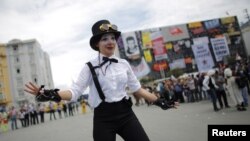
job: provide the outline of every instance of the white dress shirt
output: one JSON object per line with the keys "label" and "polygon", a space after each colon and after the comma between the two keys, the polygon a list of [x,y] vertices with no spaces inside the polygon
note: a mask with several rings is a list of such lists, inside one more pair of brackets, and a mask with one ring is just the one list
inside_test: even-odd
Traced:
{"label": "white dress shirt", "polygon": [[[110,65],[110,62],[105,63],[101,68],[96,68],[95,71],[98,77],[99,82],[103,92],[105,96],[105,101],[110,103],[112,102],[116,102],[121,100],[125,97],[128,97],[126,90],[127,86],[131,92],[135,92],[141,88],[141,86],[138,80],[132,70],[128,62],[124,59],[117,58],[115,55],[112,56],[108,58],[113,58],[118,60],[118,64],[113,62]],[[80,73],[76,81],[72,83],[70,90],[72,94],[72,98],[71,101],[76,101],[78,98],[86,89],[89,85],[90,90],[89,93],[88,101],[91,108],[95,108],[96,107],[100,104],[102,100],[100,98],[97,90],[94,83],[91,72],[87,64],[85,64]],[[100,56],[90,61],[93,66],[97,66],[103,62],[103,56],[101,53]]]}
{"label": "white dress shirt", "polygon": [[215,88],[218,89],[219,88],[216,84],[214,78],[206,75],[203,81],[203,89],[207,91],[208,90],[210,90],[209,84],[209,80],[211,77],[211,80]]}

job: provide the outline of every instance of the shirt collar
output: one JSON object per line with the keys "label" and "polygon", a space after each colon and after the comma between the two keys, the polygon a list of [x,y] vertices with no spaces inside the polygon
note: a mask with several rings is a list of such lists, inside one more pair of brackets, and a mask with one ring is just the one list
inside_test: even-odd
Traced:
{"label": "shirt collar", "polygon": [[[114,54],[111,56],[107,58],[111,58],[109,59],[113,58],[118,60],[118,59]],[[104,57],[108,57],[104,55],[100,53],[100,57],[102,61],[103,57]]]}

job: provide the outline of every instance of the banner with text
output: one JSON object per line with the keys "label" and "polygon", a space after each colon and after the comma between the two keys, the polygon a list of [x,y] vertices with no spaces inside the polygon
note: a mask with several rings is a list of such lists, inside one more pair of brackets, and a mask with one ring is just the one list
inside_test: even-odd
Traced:
{"label": "banner with text", "polygon": [[218,38],[213,38],[209,39],[211,40],[211,45],[212,43],[213,50],[216,60],[216,61],[220,61],[222,60],[224,56],[226,56],[230,54],[229,51],[229,50],[226,39],[225,37],[222,37]]}
{"label": "banner with text", "polygon": [[211,53],[209,49],[208,44],[195,44],[191,46],[193,47],[192,48],[195,58],[198,68],[199,71],[202,72],[207,71],[213,68],[214,64]]}

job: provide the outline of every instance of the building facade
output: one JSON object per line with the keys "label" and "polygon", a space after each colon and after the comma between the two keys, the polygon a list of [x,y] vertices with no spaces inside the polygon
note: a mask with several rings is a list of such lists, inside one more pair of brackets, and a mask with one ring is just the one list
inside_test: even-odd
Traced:
{"label": "building facade", "polygon": [[[126,32],[122,33],[120,38],[118,40],[119,57],[126,59],[130,64],[132,69],[137,77],[138,78],[147,78],[151,80],[163,79],[173,76],[177,77],[183,73],[206,72],[214,68],[221,68],[227,65],[233,65],[230,60],[235,60],[237,56],[241,56],[243,59],[247,57],[246,49],[238,21],[237,16],[231,16],[227,17],[223,17],[201,21],[196,21],[182,24],[158,27],[141,30]],[[248,36],[244,33],[246,36],[246,41]]]}
{"label": "building facade", "polygon": [[8,65],[7,60],[6,48],[5,44],[0,44],[0,106],[3,105],[7,105],[7,104],[12,102],[12,97],[10,93],[10,81]]}
{"label": "building facade", "polygon": [[249,21],[245,23],[245,24],[241,26],[242,34],[244,39],[247,52],[248,56],[250,56],[250,39],[249,41],[250,37],[250,19]]}
{"label": "building facade", "polygon": [[12,99],[10,103],[9,104],[17,106],[20,105],[24,104],[28,102],[31,103],[35,103],[34,98],[32,95],[28,94],[24,91],[24,87],[25,83],[32,82],[37,84],[38,85],[44,84],[46,88],[52,88],[54,87],[51,70],[50,63],[49,55],[41,49],[41,47],[37,40],[33,39],[27,40],[23,40],[13,39],[6,44],[6,48],[7,64],[9,72],[10,83],[10,94]]}

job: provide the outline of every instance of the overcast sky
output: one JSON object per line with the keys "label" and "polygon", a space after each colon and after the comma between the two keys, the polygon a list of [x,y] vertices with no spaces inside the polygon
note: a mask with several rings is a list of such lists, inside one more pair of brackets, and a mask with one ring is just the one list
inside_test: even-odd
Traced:
{"label": "overcast sky", "polygon": [[54,83],[56,88],[69,87],[73,80],[80,71],[83,65],[89,60],[95,57],[98,54],[89,47],[89,40],[92,35],[91,31],[91,27],[93,23],[101,19],[107,19],[118,26],[120,31],[125,32],[163,26],[179,24],[228,16],[227,11],[229,15],[238,17],[239,22],[245,22],[246,20],[243,10],[246,9],[250,12],[250,0],[164,0],[116,0],[112,1],[102,0],[0,0],[0,43],[6,43],[13,39],[19,39],[24,40],[31,39],[35,39],[40,43],[43,50],[49,53],[50,57]]}

